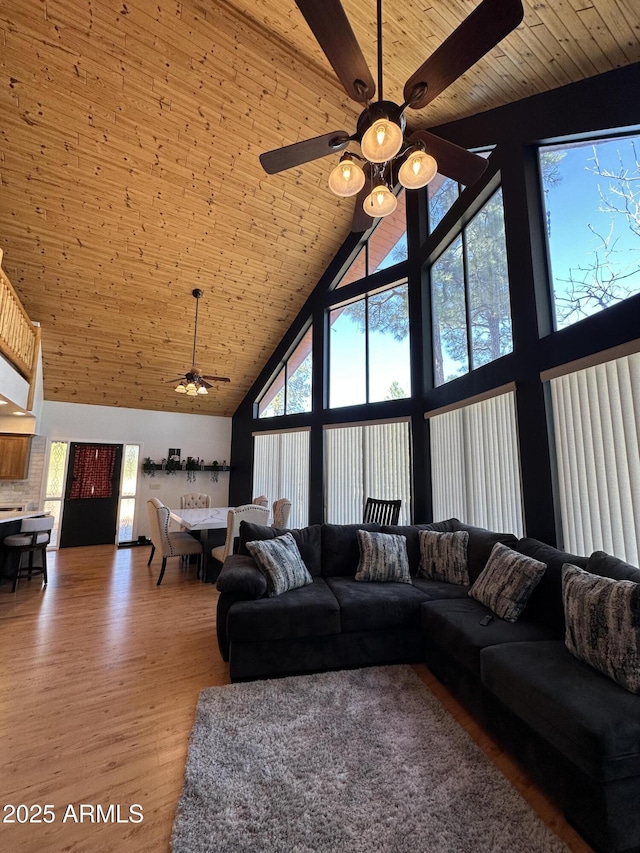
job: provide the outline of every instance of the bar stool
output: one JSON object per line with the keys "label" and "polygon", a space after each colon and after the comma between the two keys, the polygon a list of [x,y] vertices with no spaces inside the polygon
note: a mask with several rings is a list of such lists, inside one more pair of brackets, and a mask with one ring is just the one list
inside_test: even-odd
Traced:
{"label": "bar stool", "polygon": [[[20,532],[5,537],[3,541],[4,551],[4,568],[11,554],[17,554],[18,563],[13,580],[12,592],[16,592],[18,578],[27,576],[30,581],[33,574],[43,574],[44,585],[48,584],[46,556],[46,550],[51,538],[51,532],[55,520],[53,516],[40,517],[23,519]],[[33,554],[38,551],[42,553],[42,567],[33,566]],[[29,553],[28,565],[24,569],[21,565],[23,553]]]}

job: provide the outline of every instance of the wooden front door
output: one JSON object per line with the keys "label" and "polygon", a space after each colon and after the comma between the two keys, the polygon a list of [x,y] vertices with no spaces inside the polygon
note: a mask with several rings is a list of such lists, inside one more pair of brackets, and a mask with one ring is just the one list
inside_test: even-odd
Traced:
{"label": "wooden front door", "polygon": [[71,443],[60,536],[59,548],[115,543],[122,457],[122,445]]}

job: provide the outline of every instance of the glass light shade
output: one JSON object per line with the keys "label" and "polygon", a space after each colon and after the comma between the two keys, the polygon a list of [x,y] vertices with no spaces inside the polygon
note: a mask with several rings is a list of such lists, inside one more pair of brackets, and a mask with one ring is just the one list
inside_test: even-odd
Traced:
{"label": "glass light shade", "polygon": [[384,163],[394,158],[401,148],[403,141],[403,134],[399,125],[385,118],[375,120],[363,135],[361,143],[362,154],[371,163]]}
{"label": "glass light shade", "polygon": [[187,393],[192,392],[196,392],[196,386],[194,382],[190,382],[186,385],[186,389]]}
{"label": "glass light shade", "polygon": [[365,181],[365,176],[362,168],[349,157],[344,157],[331,172],[328,181],[329,187],[334,194],[341,197],[348,197],[356,194],[363,188]]}
{"label": "glass light shade", "polygon": [[374,188],[370,194],[368,195],[363,203],[363,209],[369,216],[376,217],[384,217],[394,212],[397,206],[397,200],[395,196],[383,183]]}
{"label": "glass light shade", "polygon": [[208,393],[207,389],[204,385],[200,385],[200,386],[197,390],[197,394],[200,395],[207,395]]}
{"label": "glass light shade", "polygon": [[401,166],[398,173],[398,178],[401,185],[408,189],[417,189],[425,186],[435,177],[438,167],[437,161],[430,155],[423,151],[418,150],[413,152],[408,155],[405,161]]}
{"label": "glass light shade", "polygon": [[174,390],[178,393],[186,393],[186,389],[184,385],[180,384]]}
{"label": "glass light shade", "polygon": [[188,389],[186,392],[188,396],[197,396],[197,391],[194,386],[193,389]]}

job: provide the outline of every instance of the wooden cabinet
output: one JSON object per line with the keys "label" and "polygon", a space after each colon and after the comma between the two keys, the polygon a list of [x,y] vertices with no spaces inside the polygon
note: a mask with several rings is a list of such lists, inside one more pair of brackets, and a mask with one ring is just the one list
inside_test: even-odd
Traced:
{"label": "wooden cabinet", "polygon": [[0,480],[22,480],[27,479],[28,475],[31,441],[33,436],[29,435],[7,434],[0,434]]}

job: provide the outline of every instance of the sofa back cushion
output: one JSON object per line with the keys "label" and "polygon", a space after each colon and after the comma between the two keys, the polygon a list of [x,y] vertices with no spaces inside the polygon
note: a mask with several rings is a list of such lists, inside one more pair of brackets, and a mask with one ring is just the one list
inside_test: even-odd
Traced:
{"label": "sofa back cushion", "polygon": [[[451,519],[444,524],[451,524],[453,530],[463,530],[468,531],[469,535],[467,554],[469,579],[471,583],[475,581],[485,567],[493,548],[496,543],[501,543],[513,549],[518,542],[517,537],[510,533],[493,532],[487,529],[466,524],[456,519]],[[438,531],[441,527],[433,527]]]}
{"label": "sofa back cushion", "polygon": [[239,530],[239,542],[238,553],[242,555],[251,555],[245,544],[250,541],[261,541],[273,539],[286,533],[290,532],[298,547],[300,554],[305,565],[312,577],[318,577],[321,573],[321,525],[311,525],[304,528],[287,530],[254,524],[242,521]]}
{"label": "sofa back cushion", "polygon": [[564,635],[565,627],[565,619],[562,596],[562,567],[564,563],[570,563],[584,569],[587,564],[587,558],[562,551],[536,539],[527,537],[519,540],[513,549],[524,555],[531,557],[546,564],[547,568],[538,585],[533,591],[525,609],[526,615],[556,630],[559,636]]}
{"label": "sofa back cushion", "polygon": [[423,524],[384,526],[380,529],[382,533],[401,535],[406,538],[407,550],[409,562],[410,573],[415,576],[418,572],[421,557],[419,532],[423,530],[441,532],[455,532],[453,527],[449,530],[442,529],[450,522],[437,522]]}
{"label": "sofa back cushion", "polygon": [[340,525],[324,523],[321,529],[321,573],[323,577],[355,576],[358,567],[360,556],[360,551],[357,531],[362,530],[379,533],[381,526],[377,523]]}
{"label": "sofa back cushion", "polygon": [[618,558],[601,551],[594,551],[587,560],[586,571],[591,573],[616,580],[630,580],[640,584],[640,570],[628,563]]}

